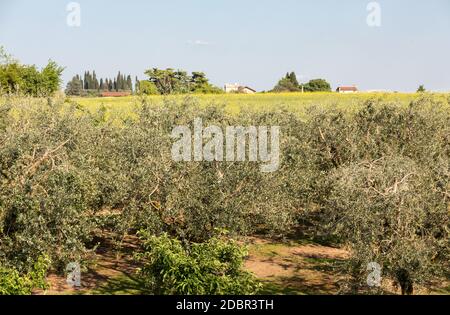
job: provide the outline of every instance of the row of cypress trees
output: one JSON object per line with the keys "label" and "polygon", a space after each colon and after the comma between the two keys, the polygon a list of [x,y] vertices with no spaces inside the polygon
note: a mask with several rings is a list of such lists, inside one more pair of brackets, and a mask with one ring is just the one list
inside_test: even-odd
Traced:
{"label": "row of cypress trees", "polygon": [[[133,92],[134,89],[132,80],[131,75],[127,75],[123,74],[119,71],[116,77],[112,79],[110,78],[102,78],[98,79],[95,71],[91,72],[86,70],[83,76],[77,75],[73,77],[71,81],[67,85],[66,94],[71,95],[82,95],[90,92],[107,91],[128,91]],[[136,80],[137,83],[137,77]]]}

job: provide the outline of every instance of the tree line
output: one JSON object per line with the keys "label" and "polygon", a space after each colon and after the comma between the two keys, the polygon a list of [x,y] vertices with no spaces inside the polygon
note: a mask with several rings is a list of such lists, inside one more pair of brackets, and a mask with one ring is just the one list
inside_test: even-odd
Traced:
{"label": "tree line", "polygon": [[92,96],[102,91],[129,92],[137,94],[150,95],[189,94],[187,93],[204,94],[211,94],[224,93],[221,89],[210,84],[206,74],[202,72],[193,72],[189,74],[185,71],[181,70],[152,68],[144,73],[149,77],[145,80],[140,80],[136,77],[134,85],[130,75],[124,76],[120,71],[114,79],[98,79],[95,71],[91,72],[85,72],[83,77],[77,75],[67,84],[66,91],[66,95],[77,96]]}
{"label": "tree line", "polygon": [[[163,69],[154,68],[144,71],[148,79],[140,80],[136,77],[133,83],[131,75],[125,75],[119,71],[115,78],[98,78],[96,72],[85,71],[83,76],[77,74],[67,84],[65,93],[70,96],[96,96],[103,92],[127,92],[146,95],[192,94],[214,94],[223,93],[222,89],[211,84],[205,73],[201,72],[194,72],[190,74],[183,70],[175,70],[171,68]],[[24,65],[10,56],[0,46],[0,95],[15,94],[39,97],[52,95],[59,90],[62,81],[61,76],[64,68],[50,60],[45,68],[39,69],[34,65]],[[280,79],[276,85],[270,92],[331,92],[331,85],[324,79],[316,79],[300,84],[294,71],[290,72]]]}
{"label": "tree line", "polygon": [[72,96],[91,96],[105,91],[112,92],[133,92],[133,83],[131,75],[124,75],[119,71],[117,75],[114,79],[108,78],[102,78],[98,79],[95,71],[91,72],[86,70],[83,77],[79,75],[74,76],[71,81],[68,82],[66,89],[66,94]]}

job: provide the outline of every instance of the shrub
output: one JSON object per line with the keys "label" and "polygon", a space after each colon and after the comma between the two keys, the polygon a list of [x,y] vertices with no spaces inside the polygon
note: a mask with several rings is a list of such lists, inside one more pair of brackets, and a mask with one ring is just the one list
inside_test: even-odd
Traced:
{"label": "shrub", "polygon": [[155,83],[149,81],[143,80],[139,82],[139,91],[141,94],[148,95],[158,95],[159,93],[158,89],[155,84]]}
{"label": "shrub", "polygon": [[54,94],[59,88],[61,81],[61,75],[64,69],[56,64],[54,61],[49,61],[45,67],[40,70],[34,65],[23,65],[5,53],[4,49],[0,46],[0,95],[5,95],[14,94],[39,97],[48,97]]}
{"label": "shrub", "polygon": [[204,243],[192,243],[184,244],[178,240],[171,238],[166,234],[158,237],[152,236],[145,232],[140,233],[143,243],[144,253],[137,256],[145,263],[140,272],[149,288],[156,294],[193,295],[221,295],[256,294],[261,287],[251,274],[242,270],[243,261],[246,255],[246,251],[233,241],[213,238]]}
{"label": "shrub", "polygon": [[40,257],[34,265],[31,271],[22,276],[16,269],[12,268],[8,268],[0,264],[0,295],[28,295],[32,294],[33,289],[47,289],[46,279],[45,279],[49,265],[49,260],[44,257]]}

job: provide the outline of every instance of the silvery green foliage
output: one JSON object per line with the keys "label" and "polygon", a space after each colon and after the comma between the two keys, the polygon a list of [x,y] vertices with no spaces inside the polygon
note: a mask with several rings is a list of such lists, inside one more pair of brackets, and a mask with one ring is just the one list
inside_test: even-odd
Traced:
{"label": "silvery green foliage", "polygon": [[111,230],[119,236],[145,229],[153,233],[168,232],[174,236],[191,241],[203,241],[212,237],[217,229],[227,228],[233,234],[247,234],[257,231],[279,234],[286,233],[293,224],[293,208],[283,190],[286,179],[275,174],[261,174],[258,163],[220,163],[198,162],[186,163],[174,162],[171,155],[171,131],[176,125],[190,125],[196,117],[201,117],[206,124],[211,123],[222,126],[247,124],[252,118],[245,119],[229,115],[219,106],[200,108],[189,98],[180,103],[167,102],[164,106],[149,105],[144,102],[134,108],[130,119],[109,117],[107,108],[103,107],[94,114],[63,100],[10,99],[2,106],[0,148],[1,181],[0,206],[1,260],[7,261],[24,270],[35,262],[40,255],[47,254],[59,269],[69,262],[82,260],[87,249],[92,248],[92,237],[103,229]]}
{"label": "silvery green foliage", "polygon": [[[354,281],[353,290],[361,289],[361,285],[365,286],[367,264],[371,262],[379,263],[383,268],[383,276],[394,281],[402,290],[402,294],[412,294],[416,284],[427,283],[437,275],[448,275],[449,239],[450,223],[449,219],[450,181],[450,117],[448,108],[428,97],[424,97],[407,108],[400,108],[393,105],[380,106],[371,102],[353,118],[347,119],[347,127],[340,131],[336,130],[334,140],[326,136],[324,143],[337,140],[338,144],[329,144],[329,161],[335,161],[326,177],[325,187],[329,187],[329,193],[323,196],[323,218],[330,223],[335,235],[348,244],[353,252],[348,266]],[[338,146],[344,142],[346,146]]]}
{"label": "silvery green foliage", "polygon": [[219,106],[212,106],[201,109],[190,99],[186,99],[182,105],[168,102],[162,109],[145,105],[137,110],[137,121],[126,122],[119,138],[109,148],[115,151],[110,154],[116,158],[109,163],[117,164],[117,171],[114,175],[114,185],[122,186],[114,189],[110,200],[112,208],[123,207],[119,225],[123,230],[147,228],[156,232],[163,230],[184,239],[195,241],[207,240],[214,235],[216,229],[226,228],[232,233],[247,234],[260,230],[276,233],[286,232],[293,223],[293,205],[287,204],[282,187],[281,178],[274,174],[261,174],[258,163],[242,162],[231,163],[223,162],[174,162],[171,153],[172,141],[170,135],[173,128],[180,125],[191,125],[196,117],[202,118],[204,125],[229,126],[245,126],[253,120],[230,116]]}
{"label": "silvery green foliage", "polygon": [[95,187],[87,166],[82,164],[89,156],[88,144],[92,139],[90,123],[88,119],[75,115],[74,109],[68,108],[64,109],[50,102],[35,108],[32,100],[23,100],[28,104],[14,106],[10,109],[8,117],[2,117],[7,120],[0,135],[0,163],[1,167],[0,182],[0,234],[1,259],[14,263],[19,270],[25,269],[34,264],[40,256],[48,254],[57,265],[73,259],[78,259],[85,247],[84,242],[89,239],[92,228],[91,220],[89,216]]}
{"label": "silvery green foliage", "polygon": [[433,278],[437,271],[442,271],[442,262],[448,255],[448,206],[428,169],[422,167],[414,161],[408,158],[394,156],[382,158],[371,162],[364,162],[339,169],[334,174],[332,192],[330,198],[330,206],[335,212],[335,228],[338,235],[349,242],[353,255],[348,263],[352,274],[363,286],[366,275],[364,268],[371,262],[379,263],[383,268],[383,277],[394,280],[401,286],[405,293],[412,289],[414,284],[423,283]]}
{"label": "silvery green foliage", "polygon": [[[281,108],[269,111],[244,109],[239,115],[227,113],[219,104],[202,107],[192,98],[176,101],[167,100],[163,105],[149,104],[144,97],[131,109],[130,118],[114,117],[106,106],[93,113],[62,99],[0,99],[0,260],[25,273],[42,254],[47,254],[57,268],[73,261],[82,261],[83,255],[93,246],[92,237],[103,231],[113,232],[119,238],[142,229],[154,235],[165,232],[186,242],[203,242],[214,236],[217,230],[226,229],[233,235],[244,235],[259,232],[274,235],[287,235],[296,223],[301,223],[303,236],[322,240],[326,238],[346,244],[352,249],[351,269],[357,283],[365,283],[366,259],[382,265],[388,277],[421,282],[438,270],[448,272],[450,173],[450,116],[447,105],[432,96],[425,95],[406,108],[376,100],[371,101],[355,114],[320,107],[312,108],[304,118]],[[177,126],[191,126],[195,118],[201,118],[204,125],[229,126],[281,126],[281,165],[277,172],[261,173],[257,162],[175,162],[171,155],[171,130]]]}

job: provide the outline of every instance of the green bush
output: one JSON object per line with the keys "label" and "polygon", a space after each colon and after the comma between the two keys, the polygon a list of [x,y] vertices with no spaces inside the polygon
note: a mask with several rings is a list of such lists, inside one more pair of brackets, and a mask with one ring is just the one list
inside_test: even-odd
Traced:
{"label": "green bush", "polygon": [[139,93],[143,94],[144,95],[158,95],[160,94],[155,84],[152,82],[144,80],[143,80],[139,82]]}
{"label": "green bush", "polygon": [[247,254],[244,248],[232,241],[213,238],[204,243],[190,243],[184,244],[178,240],[171,238],[166,234],[158,237],[149,235],[146,231],[140,234],[143,244],[144,253],[137,256],[144,264],[140,272],[148,287],[156,294],[191,295],[219,295],[256,294],[260,288],[260,285],[251,274],[242,270],[244,258]]}
{"label": "green bush", "polygon": [[40,257],[29,272],[22,276],[16,269],[12,268],[8,268],[0,265],[0,295],[30,295],[34,289],[47,289],[46,278],[47,271],[49,267],[49,260],[44,257]]}
{"label": "green bush", "polygon": [[0,45],[0,95],[10,95],[10,94],[31,96],[40,97],[47,97],[52,95],[59,90],[61,79],[61,75],[64,69],[56,64],[54,61],[49,61],[47,65],[40,70],[35,65],[24,65],[7,54]]}

